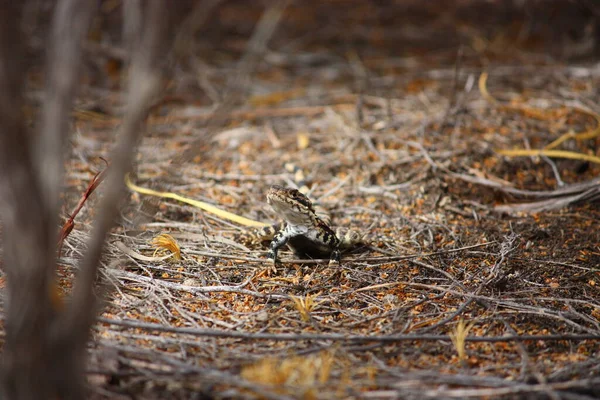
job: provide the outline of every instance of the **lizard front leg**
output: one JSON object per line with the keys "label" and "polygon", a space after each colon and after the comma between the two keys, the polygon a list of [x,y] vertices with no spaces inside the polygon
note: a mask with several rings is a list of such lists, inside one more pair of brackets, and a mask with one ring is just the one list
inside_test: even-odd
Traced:
{"label": "lizard front leg", "polygon": [[276,265],[278,262],[278,250],[282,247],[286,245],[290,238],[290,236],[286,234],[286,230],[284,229],[276,233],[272,240],[270,244],[270,249],[267,255],[268,259],[272,262],[269,268],[269,272],[276,272]]}

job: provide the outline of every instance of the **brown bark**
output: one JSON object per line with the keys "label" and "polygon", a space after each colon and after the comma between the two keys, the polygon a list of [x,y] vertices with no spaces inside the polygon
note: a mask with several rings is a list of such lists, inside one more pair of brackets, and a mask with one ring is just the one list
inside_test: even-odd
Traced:
{"label": "brown bark", "polygon": [[63,179],[63,156],[68,130],[68,119],[76,85],[82,45],[95,1],[65,0],[56,5],[48,56],[47,89],[38,135],[27,129],[22,112],[25,71],[23,59],[25,41],[20,31],[21,3],[5,0],[0,2],[0,216],[3,226],[4,263],[7,279],[5,314],[6,343],[4,347],[2,377],[2,397],[10,399],[79,399],[84,397],[86,344],[89,338],[90,328],[96,317],[97,301],[94,291],[104,240],[117,214],[117,205],[123,194],[123,175],[130,167],[143,120],[159,85],[159,61],[169,49],[163,16],[166,11],[164,0],[150,0],[143,4],[140,44],[133,58],[127,102],[127,111],[111,161],[111,167],[104,189],[104,195],[89,245],[74,287],[73,299],[64,306],[59,299],[55,281],[57,229],[60,187]]}

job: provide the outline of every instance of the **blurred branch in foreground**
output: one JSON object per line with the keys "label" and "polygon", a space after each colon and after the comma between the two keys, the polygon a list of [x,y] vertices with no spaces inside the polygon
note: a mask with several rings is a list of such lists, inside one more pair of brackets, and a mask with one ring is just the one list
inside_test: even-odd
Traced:
{"label": "blurred branch in foreground", "polygon": [[111,167],[103,187],[104,193],[86,253],[76,280],[71,301],[63,305],[55,281],[60,187],[63,179],[63,150],[68,137],[68,118],[76,89],[83,41],[87,32],[95,1],[63,0],[55,6],[49,44],[46,93],[37,135],[27,127],[22,110],[24,86],[27,69],[24,64],[25,38],[21,31],[23,6],[17,2],[0,1],[0,215],[3,227],[4,255],[3,264],[7,279],[5,314],[6,339],[3,356],[2,397],[12,399],[72,399],[84,397],[86,345],[98,306],[94,290],[100,258],[106,236],[117,215],[117,206],[124,193],[123,176],[129,169],[148,109],[160,85],[159,62],[169,50],[167,30],[170,19],[164,17],[169,12],[163,0],[152,0],[136,3],[138,7],[129,7],[125,17],[135,12],[139,22],[138,42],[133,53],[126,104],[126,111],[115,148],[110,159]]}

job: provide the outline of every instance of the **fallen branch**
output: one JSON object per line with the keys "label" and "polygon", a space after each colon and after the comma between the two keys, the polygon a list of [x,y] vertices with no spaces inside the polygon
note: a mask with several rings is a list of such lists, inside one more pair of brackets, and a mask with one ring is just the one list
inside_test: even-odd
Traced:
{"label": "fallen branch", "polygon": [[[370,342],[391,343],[410,341],[450,341],[450,335],[382,335],[376,336],[333,334],[286,334],[252,333],[211,329],[204,329],[175,327],[129,320],[117,320],[106,318],[98,318],[99,322],[129,328],[160,332],[164,332],[202,337],[234,338],[252,340],[299,341],[305,340],[362,343]],[[600,334],[552,334],[550,335],[513,335],[482,337],[471,336],[464,339],[468,342],[500,343],[511,342],[536,341],[571,341],[600,340]]]}

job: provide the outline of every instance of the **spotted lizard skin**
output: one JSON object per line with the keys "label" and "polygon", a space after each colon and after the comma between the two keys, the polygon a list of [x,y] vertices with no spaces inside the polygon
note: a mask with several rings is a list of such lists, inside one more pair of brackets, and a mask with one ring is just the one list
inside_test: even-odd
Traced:
{"label": "spotted lizard skin", "polygon": [[238,236],[237,241],[247,245],[255,245],[263,242],[270,241],[268,257],[275,264],[278,260],[278,250],[286,245],[300,258],[330,259],[330,263],[338,263],[340,259],[340,252],[361,242],[362,236],[355,231],[343,230],[334,231],[330,225],[330,215],[321,207],[315,206],[307,196],[308,188],[304,182],[304,178],[301,169],[286,163],[286,169],[294,174],[294,179],[300,189],[291,188],[275,185],[269,189],[266,196],[267,202],[284,222],[246,232]]}

